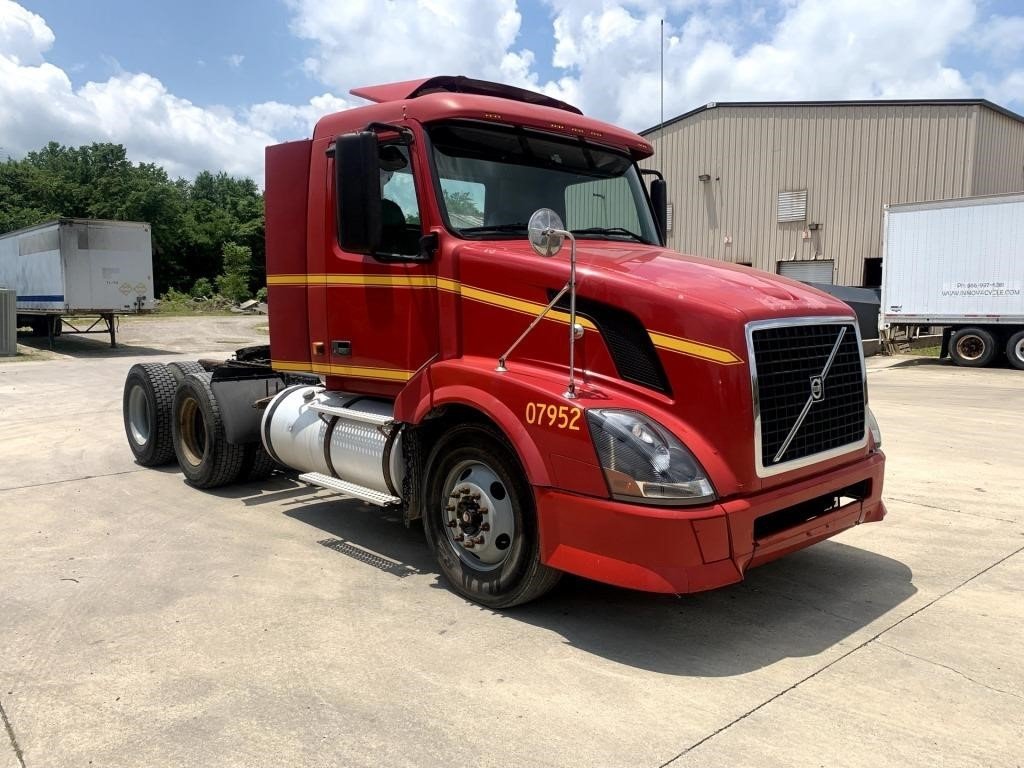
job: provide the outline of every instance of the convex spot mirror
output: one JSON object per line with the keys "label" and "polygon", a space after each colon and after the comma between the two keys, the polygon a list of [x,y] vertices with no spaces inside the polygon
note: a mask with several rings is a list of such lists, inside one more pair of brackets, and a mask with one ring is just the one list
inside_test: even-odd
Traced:
{"label": "convex spot mirror", "polygon": [[553,257],[559,252],[563,244],[564,237],[561,233],[564,229],[563,222],[556,212],[548,208],[540,208],[531,215],[528,225],[528,235],[531,246],[537,254],[543,257]]}

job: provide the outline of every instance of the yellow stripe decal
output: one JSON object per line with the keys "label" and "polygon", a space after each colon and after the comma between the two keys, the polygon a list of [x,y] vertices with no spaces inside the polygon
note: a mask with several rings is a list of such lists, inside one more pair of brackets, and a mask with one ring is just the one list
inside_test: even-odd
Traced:
{"label": "yellow stripe decal", "polygon": [[651,332],[649,334],[652,341],[657,348],[675,352],[716,363],[729,365],[743,363],[742,359],[729,350],[704,344],[687,339]]}
{"label": "yellow stripe decal", "polygon": [[353,275],[331,274],[295,275],[284,274],[280,275],[268,275],[267,280],[268,285],[323,285],[385,287],[431,288],[436,286],[438,280],[432,276],[390,275]]}
{"label": "yellow stripe decal", "polygon": [[[267,285],[307,285],[436,288],[459,295],[466,299],[532,316],[538,315],[545,305],[466,285],[452,279],[430,276],[400,275],[282,274],[267,276]],[[720,364],[729,365],[743,363],[742,359],[729,350],[665,334],[650,332],[649,336],[657,348]],[[331,365],[320,365],[314,372],[368,378],[385,378],[391,380],[409,380],[412,372]],[[552,310],[546,318],[564,324],[569,324],[569,313]],[[576,321],[587,330],[596,330],[594,322],[579,316]],[[280,369],[310,371],[310,366],[303,364],[295,364],[303,367]]]}
{"label": "yellow stripe decal", "polygon": [[311,363],[284,361],[272,361],[272,368],[282,371],[305,372],[313,372],[319,374],[403,382],[411,379],[413,372],[405,370],[359,366],[351,366],[322,363]]}

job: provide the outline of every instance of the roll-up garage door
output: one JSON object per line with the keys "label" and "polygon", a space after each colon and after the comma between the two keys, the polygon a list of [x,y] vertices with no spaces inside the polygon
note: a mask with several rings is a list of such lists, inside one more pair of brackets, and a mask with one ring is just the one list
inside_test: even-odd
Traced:
{"label": "roll-up garage door", "polygon": [[811,283],[832,284],[833,280],[834,260],[819,260],[817,261],[793,261],[779,262],[778,267],[779,274],[800,281]]}

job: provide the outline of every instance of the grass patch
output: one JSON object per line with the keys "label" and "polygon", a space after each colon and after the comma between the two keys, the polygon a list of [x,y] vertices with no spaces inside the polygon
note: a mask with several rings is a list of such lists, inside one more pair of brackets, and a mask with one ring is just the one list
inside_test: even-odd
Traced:
{"label": "grass patch", "polygon": [[907,355],[932,357],[937,358],[939,357],[940,347],[938,344],[933,346],[929,346],[917,348],[912,348],[909,352],[901,353]]}

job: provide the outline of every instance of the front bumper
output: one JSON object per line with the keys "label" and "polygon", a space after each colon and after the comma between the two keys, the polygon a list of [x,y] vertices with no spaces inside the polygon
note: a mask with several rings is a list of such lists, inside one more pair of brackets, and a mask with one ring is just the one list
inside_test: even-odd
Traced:
{"label": "front bumper", "polygon": [[[707,590],[741,581],[747,568],[767,562],[830,537],[861,522],[879,521],[887,514],[881,498],[885,457],[876,451],[865,458],[827,473],[754,495],[699,508],[650,507],[575,495],[548,488],[536,488],[542,561],[549,566],[595,580],[638,590],[675,594]],[[810,520],[756,538],[755,521],[768,515],[864,482],[867,491],[863,497]]]}

